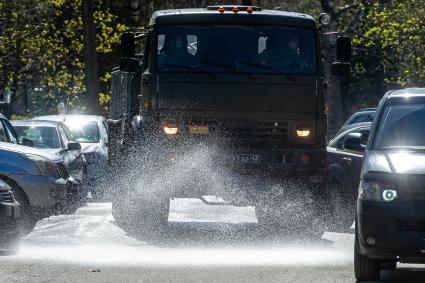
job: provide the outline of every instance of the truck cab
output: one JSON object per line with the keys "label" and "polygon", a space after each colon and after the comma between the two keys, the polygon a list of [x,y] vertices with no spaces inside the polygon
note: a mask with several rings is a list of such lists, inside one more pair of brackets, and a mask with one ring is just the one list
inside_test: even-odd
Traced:
{"label": "truck cab", "polygon": [[[231,162],[277,169],[290,174],[306,174],[312,177],[324,177],[327,171],[326,144],[327,118],[325,108],[325,84],[321,70],[320,50],[318,25],[312,17],[304,14],[262,9],[254,6],[211,6],[204,8],[165,10],[154,13],[147,28],[143,32],[122,34],[122,60],[119,68],[115,69],[112,76],[112,96],[110,108],[111,154],[112,162],[136,137],[153,135],[167,141],[174,146],[183,140],[205,141],[214,143],[224,149]],[[342,73],[347,71],[347,63],[340,60],[332,68]],[[136,54],[136,45],[142,42],[143,54]],[[346,42],[340,49],[348,50],[346,39],[337,42]]]}

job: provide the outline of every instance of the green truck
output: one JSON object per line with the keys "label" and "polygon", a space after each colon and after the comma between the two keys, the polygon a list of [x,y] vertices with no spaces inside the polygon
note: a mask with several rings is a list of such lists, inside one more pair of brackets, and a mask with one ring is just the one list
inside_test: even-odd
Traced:
{"label": "green truck", "polygon": [[[287,175],[302,175],[310,181],[319,182],[325,180],[327,172],[326,143],[327,121],[325,106],[325,83],[321,69],[320,25],[310,15],[274,10],[264,10],[258,7],[237,5],[233,6],[210,6],[202,8],[155,11],[145,32],[126,33],[122,35],[121,45],[123,57],[119,67],[113,71],[109,124],[110,134],[110,159],[113,164],[117,163],[136,146],[160,140],[167,146],[175,148],[190,141],[210,142],[222,148],[227,162],[277,171]],[[350,68],[348,63],[351,44],[349,38],[340,35],[337,41],[337,60],[331,67],[335,75],[348,75]],[[143,52],[136,55],[136,46],[143,46]],[[321,15],[324,25],[328,19],[326,15]]]}

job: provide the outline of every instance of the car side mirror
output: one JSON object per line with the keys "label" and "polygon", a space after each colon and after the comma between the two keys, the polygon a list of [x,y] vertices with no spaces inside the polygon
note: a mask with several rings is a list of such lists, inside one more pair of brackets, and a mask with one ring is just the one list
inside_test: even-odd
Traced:
{"label": "car side mirror", "polygon": [[81,150],[81,144],[77,142],[69,142],[68,145],[67,150]]}
{"label": "car side mirror", "polygon": [[365,147],[362,143],[362,134],[360,133],[350,133],[345,137],[343,145],[343,149],[349,151],[364,152]]}
{"label": "car side mirror", "polygon": [[32,147],[34,147],[34,144],[32,140],[25,138],[23,138],[22,141],[22,145]]}

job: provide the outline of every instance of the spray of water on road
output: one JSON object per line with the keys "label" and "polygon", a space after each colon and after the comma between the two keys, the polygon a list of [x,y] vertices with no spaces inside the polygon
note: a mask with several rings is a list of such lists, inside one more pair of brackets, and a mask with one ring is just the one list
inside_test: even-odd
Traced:
{"label": "spray of water on road", "polygon": [[[332,246],[332,242],[321,237],[327,228],[314,205],[314,194],[299,180],[284,178],[264,172],[241,170],[225,164],[220,156],[227,155],[215,147],[199,145],[176,149],[145,148],[129,155],[117,171],[108,173],[105,179],[112,191],[111,196],[114,205],[112,218],[110,204],[91,204],[82,208],[74,215],[52,217],[40,222],[33,233],[23,240],[18,257],[25,259],[48,258],[54,260],[81,263],[164,265],[256,265],[343,264],[351,261],[351,250],[339,249]],[[256,206],[256,214],[260,223],[255,227],[223,226],[219,229],[197,229],[196,226],[171,228],[166,226],[158,218],[158,214],[164,213],[164,208],[170,197],[198,197],[204,195],[214,195],[222,197],[236,206],[251,205]],[[347,247],[352,244],[349,238]]]}

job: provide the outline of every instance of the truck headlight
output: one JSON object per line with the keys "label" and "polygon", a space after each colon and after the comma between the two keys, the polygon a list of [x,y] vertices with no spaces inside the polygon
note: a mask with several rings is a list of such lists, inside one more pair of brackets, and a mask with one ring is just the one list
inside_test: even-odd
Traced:
{"label": "truck headlight", "polygon": [[173,125],[165,125],[162,127],[165,134],[168,135],[175,135],[177,134],[179,129],[177,129],[179,128]]}
{"label": "truck headlight", "polygon": [[297,136],[301,138],[306,138],[310,136],[311,130],[308,128],[297,128],[296,131]]}
{"label": "truck headlight", "polygon": [[381,183],[373,182],[368,182],[362,181],[360,185],[359,195],[359,199],[370,200],[381,201],[386,202],[390,202],[396,199],[398,196],[397,190],[389,186],[380,184]]}
{"label": "truck headlight", "polygon": [[57,177],[58,176],[58,172],[56,166],[54,162],[44,157],[32,154],[25,154],[25,157],[31,160],[35,165],[38,169],[40,175],[43,176],[53,176]]}

